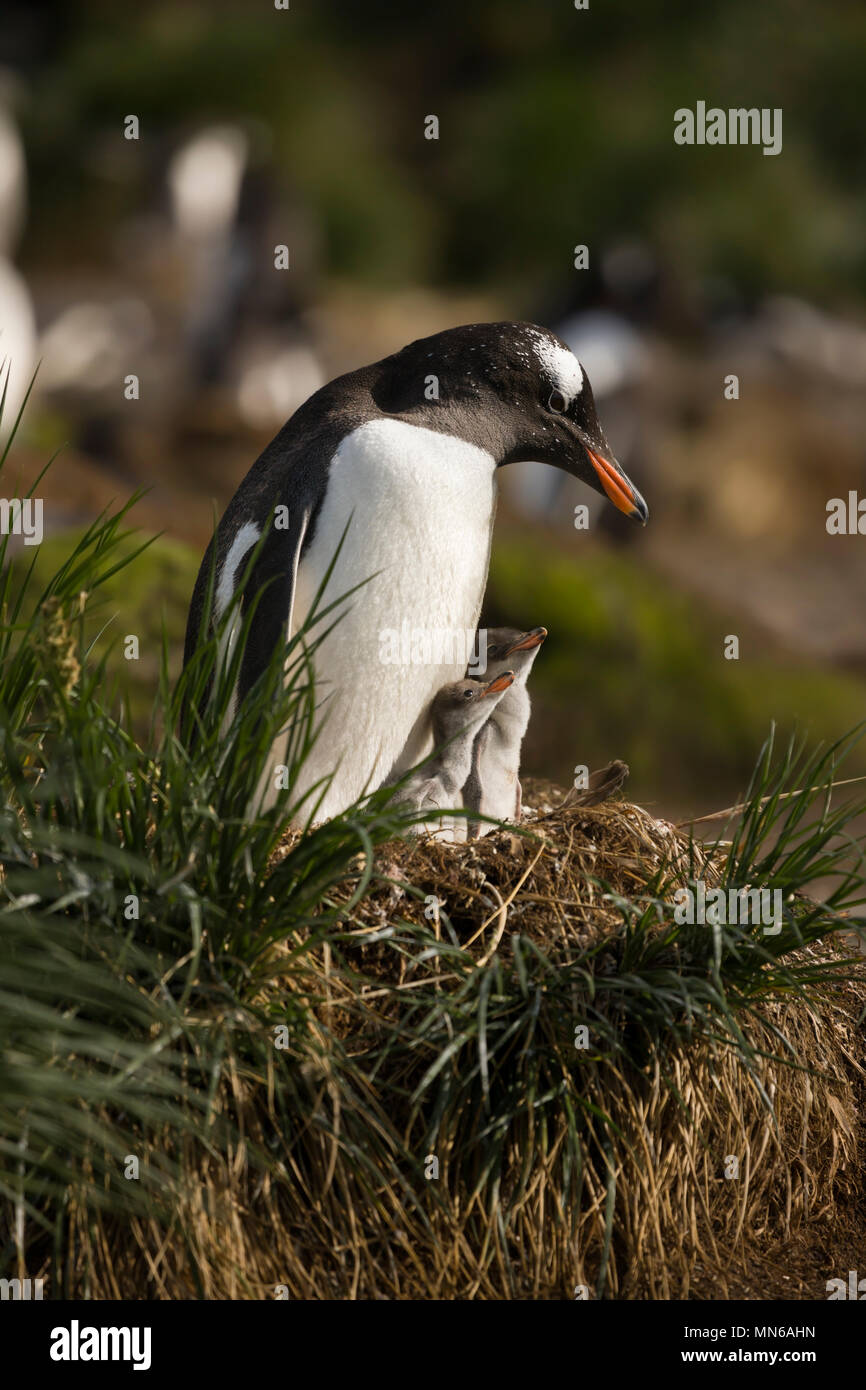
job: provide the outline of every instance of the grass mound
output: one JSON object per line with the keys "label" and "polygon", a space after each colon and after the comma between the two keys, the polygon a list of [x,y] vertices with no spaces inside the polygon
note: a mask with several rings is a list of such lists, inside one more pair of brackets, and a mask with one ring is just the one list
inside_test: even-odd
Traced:
{"label": "grass mound", "polygon": [[[799,946],[788,965],[801,989],[758,991],[737,1045],[682,1012],[687,950],[657,923],[652,933],[653,972],[628,973],[629,927],[611,898],[624,902],[653,862],[688,883],[697,853],[707,881],[722,881],[722,868],[685,836],[636,807],[620,804],[582,811],[561,808],[538,816],[532,837],[503,832],[455,849],[432,840],[387,842],[378,850],[373,885],[336,936],[298,959],[299,941],[275,944],[256,1010],[286,1018],[289,999],[307,1010],[305,1044],[291,1046],[292,1095],[277,1104],[275,1071],[233,1064],[218,1086],[218,1108],[231,1114],[235,1137],[221,1153],[187,1147],[174,1221],[117,1221],[73,1206],[67,1236],[92,1297],[239,1297],[367,1298],[573,1297],[575,1285],[618,1298],[726,1296],[752,1276],[751,1297],[822,1297],[826,1280],[844,1270],[842,1251],[863,1238],[861,1092],[866,977],[848,952],[820,942]],[[627,994],[643,989],[655,1009],[665,981],[685,1035],[666,1048],[641,1047]],[[577,1051],[569,1034],[574,1019],[591,1018],[592,1046]],[[807,1248],[805,1275],[792,1286],[790,1249]],[[468,1092],[462,1105],[434,1080],[445,1073]],[[276,1147],[283,1157],[265,1172],[254,1155]],[[579,1170],[562,1163],[578,1130]],[[772,1267],[772,1252],[788,1249],[787,1275]],[[424,917],[433,897],[440,903],[438,922]],[[276,857],[300,840],[290,831]],[[225,1015],[210,1015],[211,1027],[226,1028]],[[439,949],[416,949],[429,934]],[[547,787],[538,803],[560,799]]]}
{"label": "grass mound", "polygon": [[[421,1010],[431,1009],[430,991],[457,995],[488,968],[495,976],[473,1040],[452,1031],[479,1077],[478,1109],[458,1121],[441,1146],[445,1154],[459,1154],[467,1124],[495,1124],[497,1083],[513,1095],[526,1089],[498,1158],[494,1204],[453,1187],[431,1233],[411,1230],[412,1263],[393,1248],[387,1297],[571,1297],[575,1285],[618,1298],[738,1297],[751,1276],[751,1297],[819,1297],[866,1232],[866,1207],[862,1200],[863,1134],[859,1124],[866,978],[853,944],[814,939],[788,955],[788,986],[772,983],[769,964],[739,1009],[733,1036],[685,1008],[694,957],[664,917],[649,925],[639,966],[632,924],[621,910],[662,870],[668,892],[696,880],[722,885],[733,846],[699,846],[689,835],[627,803],[575,810],[557,787],[536,781],[527,788],[533,834],[498,833],[456,848],[433,839],[389,843],[377,853],[377,883],[353,912],[352,943],[344,958],[356,962],[358,973],[323,963],[328,993],[322,1021],[360,1059],[412,1032]],[[528,985],[526,961],[532,955],[548,967],[536,984],[531,1042],[505,1027],[485,1041],[484,1024],[515,983]],[[439,905],[438,939],[452,933],[462,948],[446,968],[440,951],[412,958],[389,925],[398,912],[421,928]],[[582,1168],[571,1195],[559,1162],[580,1112]],[[521,1059],[547,1050],[560,1064],[542,1087],[520,1079]],[[562,1014],[590,1020],[596,1044],[569,1054]],[[425,1053],[410,1064],[411,1044],[403,1056],[402,1087],[408,1098],[424,1079]],[[562,1084],[573,1096],[551,1125],[543,1103]],[[650,1015],[661,1009],[670,1046],[652,1046]],[[791,1273],[793,1249],[806,1252],[800,1280]],[[399,1120],[411,1128],[413,1107],[406,1103]],[[381,1297],[384,1269],[369,1271]],[[773,1268],[773,1253],[788,1250],[784,1266]],[[507,1240],[501,1231],[503,1206],[510,1212]],[[488,1255],[487,1269],[469,1253],[481,1250]],[[580,1213],[567,1220],[570,1195]]]}
{"label": "grass mound", "polygon": [[[304,929],[272,943],[234,1008],[202,999],[184,1015],[191,1056],[207,1048],[212,1132],[186,1134],[157,1123],[130,1143],[149,1165],[170,1171],[171,1206],[148,1214],[98,1202],[89,1182],[72,1183],[59,1231],[65,1287],[73,1294],[101,1298],[572,1298],[577,1287],[589,1297],[668,1298],[739,1296],[748,1277],[751,1297],[823,1297],[826,1279],[846,1273],[845,1251],[866,1234],[860,1114],[866,974],[853,950],[801,929],[803,941],[715,1007],[706,958],[685,929],[654,913],[643,929],[632,912],[639,888],[661,872],[666,890],[693,880],[723,883],[730,847],[701,847],[679,830],[626,803],[571,810],[555,788],[530,786],[527,799],[539,809],[529,835],[503,831],[457,848],[428,840],[387,839],[369,862],[355,855],[328,905],[337,913],[326,936]],[[49,1244],[33,1229],[26,1268],[57,1275]],[[272,873],[305,843],[292,829],[272,856]],[[793,1249],[805,1250],[799,1282],[790,1282]],[[357,875],[372,870],[367,892],[357,899]],[[579,1025],[588,1026],[587,1046],[575,1046]]]}

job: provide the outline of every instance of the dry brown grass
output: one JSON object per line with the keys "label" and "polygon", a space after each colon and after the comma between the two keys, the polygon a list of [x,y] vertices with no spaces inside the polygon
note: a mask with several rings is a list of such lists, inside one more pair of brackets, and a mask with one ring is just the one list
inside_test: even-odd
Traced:
{"label": "dry brown grass", "polygon": [[[863,1196],[863,1031],[856,1019],[866,1003],[866,981],[823,987],[816,1000],[773,996],[742,1026],[756,1054],[752,1076],[732,1049],[705,1038],[627,1070],[611,1062],[579,1069],[581,1093],[598,1111],[583,1111],[585,1160],[576,1204],[563,1190],[560,1162],[568,1124],[527,1107],[509,1133],[499,1177],[486,1182],[462,1163],[462,1144],[475,1116],[456,1117],[437,1146],[442,1178],[426,1183],[405,1169],[399,1147],[423,1156],[423,1132],[410,1107],[383,1103],[378,1076],[366,1064],[384,1031],[399,1029],[407,1000],[418,989],[458,990],[476,963],[507,955],[513,931],[537,941],[559,965],[623,932],[622,917],[589,877],[603,878],[623,894],[639,893],[651,867],[667,861],[676,880],[688,878],[688,839],[676,828],[625,802],[575,810],[554,787],[535,785],[527,798],[537,811],[528,837],[502,832],[456,848],[431,840],[393,841],[377,856],[381,879],[351,916],[343,949],[365,979],[359,990],[325,945],[309,961],[314,981],[283,971],[277,949],[261,997],[290,983],[316,1001],[315,1045],[296,1060],[298,1132],[286,1135],[286,1110],[277,1104],[272,1080],[236,1068],[217,1102],[235,1121],[240,1138],[227,1154],[186,1154],[188,1185],[171,1228],[140,1220],[123,1227],[72,1203],[68,1231],[78,1293],[117,1298],[261,1298],[282,1287],[292,1299],[571,1298],[578,1284],[594,1291],[605,1268],[607,1296],[618,1298],[784,1297],[823,1298],[825,1281],[847,1270],[848,1251],[866,1236]],[[396,918],[421,921],[426,894],[443,900],[452,927],[471,955],[414,969],[386,943],[367,939]],[[248,1161],[251,1150],[283,1132],[280,1168],[265,1176]],[[428,1058],[399,1052],[407,1096]],[[351,1065],[351,1086],[336,1075],[333,1047],[343,1047]],[[797,1066],[783,1064],[774,1025],[790,1046]],[[841,948],[822,945],[803,948],[822,960]],[[372,1125],[380,1148],[361,1152]],[[511,1204],[511,1220],[505,1233],[497,1210]],[[739,1161],[739,1177],[724,1175],[731,1155]],[[527,1169],[530,1176],[516,1204],[510,1200]]]}

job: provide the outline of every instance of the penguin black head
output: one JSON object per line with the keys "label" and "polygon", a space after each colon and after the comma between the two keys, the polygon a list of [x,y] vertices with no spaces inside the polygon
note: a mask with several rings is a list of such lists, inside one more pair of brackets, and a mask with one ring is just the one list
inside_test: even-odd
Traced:
{"label": "penguin black head", "polygon": [[461,326],[417,341],[380,363],[372,393],[379,410],[401,416],[418,424],[458,435],[492,453],[498,464],[525,461],[549,462],[605,494],[620,511],[646,524],[648,506],[615,459],[597,417],[592,391],[586,372],[566,344],[549,330],[532,324],[504,322]]}

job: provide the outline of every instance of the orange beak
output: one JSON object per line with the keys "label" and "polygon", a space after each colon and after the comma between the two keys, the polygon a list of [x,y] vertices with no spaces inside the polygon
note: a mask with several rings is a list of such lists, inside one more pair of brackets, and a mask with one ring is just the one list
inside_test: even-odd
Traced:
{"label": "orange beak", "polygon": [[644,500],[622,472],[609,461],[593,451],[588,446],[584,446],[606,495],[620,511],[629,516],[635,517],[645,524],[648,517],[648,509]]}
{"label": "orange beak", "polygon": [[533,649],[541,645],[548,635],[546,627],[538,627],[523,634],[518,642],[509,648],[505,654],[507,656],[519,651]]}
{"label": "orange beak", "polygon": [[483,693],[482,698],[499,693],[507,689],[512,683],[514,679],[514,671],[507,671],[497,676],[488,684]]}

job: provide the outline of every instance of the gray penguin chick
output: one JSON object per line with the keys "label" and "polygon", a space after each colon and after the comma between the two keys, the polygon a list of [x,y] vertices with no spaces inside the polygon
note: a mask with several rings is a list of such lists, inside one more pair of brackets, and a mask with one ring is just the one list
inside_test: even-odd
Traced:
{"label": "gray penguin chick", "polygon": [[[506,666],[515,671],[513,681],[475,737],[472,751],[471,770],[463,788],[463,801],[466,808],[502,820],[520,820],[522,797],[519,775],[521,745],[529,722],[530,708],[527,680],[534,661],[547,635],[544,626],[524,632],[509,628],[489,629],[487,635],[487,679],[494,677]],[[477,838],[494,827],[470,819],[467,824],[468,838]]]}
{"label": "gray penguin chick", "polygon": [[514,681],[514,671],[498,669],[488,680],[465,678],[441,687],[431,704],[431,718],[434,740],[438,752],[412,775],[397,797],[397,804],[413,809],[459,807],[461,789],[470,774],[474,740],[478,731],[489,718]]}

